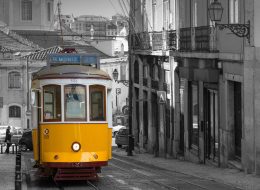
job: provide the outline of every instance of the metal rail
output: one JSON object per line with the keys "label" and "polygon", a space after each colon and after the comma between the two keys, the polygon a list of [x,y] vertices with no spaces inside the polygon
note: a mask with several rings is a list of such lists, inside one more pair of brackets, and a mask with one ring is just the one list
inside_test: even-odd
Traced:
{"label": "metal rail", "polygon": [[88,180],[87,183],[88,185],[92,187],[96,190],[101,190],[96,186],[92,183],[92,182]]}
{"label": "metal rail", "polygon": [[[149,180],[149,181],[161,186],[166,187],[164,188],[178,190],[178,188],[164,184],[160,182],[153,180],[148,177],[144,175],[142,175],[139,173],[133,170],[130,170],[136,173],[138,175],[142,176],[142,178],[145,178]],[[126,172],[128,172],[130,171],[114,164],[110,163],[110,164],[119,169]]]}
{"label": "metal rail", "polygon": [[[173,178],[175,179],[182,182],[198,187],[202,189],[208,190],[212,190],[208,188],[195,183],[193,183],[189,181],[176,177]],[[127,164],[130,165],[134,166],[138,168],[146,169],[148,168],[145,168],[136,164],[130,163],[126,161],[116,158],[112,158],[114,159]],[[149,179],[150,178],[146,176],[146,178],[154,183],[156,183],[164,186],[168,188],[175,189],[177,190],[179,188],[163,184],[157,181]],[[122,170],[129,172],[129,170],[127,170],[116,165],[110,162],[110,164]],[[168,171],[166,172],[171,173],[178,173],[180,172]],[[130,170],[138,174],[139,175],[141,174],[133,170]],[[181,174],[189,176],[186,174],[182,173]]]}

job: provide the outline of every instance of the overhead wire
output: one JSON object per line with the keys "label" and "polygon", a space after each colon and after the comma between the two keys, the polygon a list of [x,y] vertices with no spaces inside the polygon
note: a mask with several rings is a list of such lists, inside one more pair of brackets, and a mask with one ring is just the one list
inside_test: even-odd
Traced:
{"label": "overhead wire", "polygon": [[[122,10],[120,11],[122,12],[124,16],[130,18],[128,20],[130,25],[131,25],[135,32],[135,35],[136,33],[133,21],[132,21],[131,17],[128,17],[130,16],[126,14],[124,9],[120,1],[118,1],[119,4]],[[114,5],[111,0],[109,0],[110,4],[116,9]],[[140,37],[137,35],[136,35],[139,40],[140,41],[141,41]],[[131,10],[130,8],[129,12],[130,15]],[[116,10],[117,14],[118,13],[120,12]],[[130,7],[130,5],[128,6]]]}
{"label": "overhead wire", "polygon": [[[125,0],[122,0],[122,4],[125,9],[126,12],[129,16],[129,11],[124,1]],[[119,0],[118,0],[119,2],[121,1]]]}

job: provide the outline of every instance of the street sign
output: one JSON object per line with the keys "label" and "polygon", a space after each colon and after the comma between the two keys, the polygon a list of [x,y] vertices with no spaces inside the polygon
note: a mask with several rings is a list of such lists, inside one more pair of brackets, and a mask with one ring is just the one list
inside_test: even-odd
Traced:
{"label": "street sign", "polygon": [[161,104],[165,104],[166,102],[166,92],[164,91],[157,91],[158,102]]}
{"label": "street sign", "polygon": [[99,59],[97,55],[93,54],[83,54],[67,53],[61,54],[63,53],[59,53],[57,54],[48,54],[47,63],[49,65],[67,64],[73,64],[88,65],[92,65],[98,68],[99,68]]}

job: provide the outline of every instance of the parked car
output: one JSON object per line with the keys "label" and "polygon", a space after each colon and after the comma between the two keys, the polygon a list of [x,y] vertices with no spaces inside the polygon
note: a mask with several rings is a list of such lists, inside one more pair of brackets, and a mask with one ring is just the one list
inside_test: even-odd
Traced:
{"label": "parked car", "polygon": [[123,144],[124,145],[128,145],[128,141],[129,129],[125,128],[127,127],[122,127],[118,132],[116,135],[115,140],[116,145],[117,143],[118,148],[121,148]]}
{"label": "parked car", "polygon": [[33,150],[32,137],[32,130],[26,130],[28,131],[24,131],[22,136],[20,140],[19,141],[20,149],[23,151],[27,151],[29,148],[29,150]]}
{"label": "parked car", "polygon": [[115,137],[118,132],[121,128],[126,127],[122,125],[115,125],[117,126],[113,126],[112,131],[112,136]]}

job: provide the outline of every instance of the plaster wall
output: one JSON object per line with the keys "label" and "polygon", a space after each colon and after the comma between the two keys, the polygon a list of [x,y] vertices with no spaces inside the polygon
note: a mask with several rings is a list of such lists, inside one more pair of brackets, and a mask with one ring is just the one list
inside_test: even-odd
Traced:
{"label": "plaster wall", "polygon": [[[21,1],[14,0],[10,0],[9,9],[9,14],[8,16],[9,20],[8,24],[9,24],[10,29],[15,30],[51,30],[51,22],[54,16],[53,13],[54,0],[33,0],[32,3],[32,21],[22,21],[21,18]],[[51,21],[47,21],[47,2],[51,2]]]}
{"label": "plaster wall", "polygon": [[91,46],[92,45],[99,50],[110,56],[114,56],[114,51],[113,53],[114,47],[114,45],[113,40],[109,40],[107,41],[95,41],[91,42]]}
{"label": "plaster wall", "polygon": [[254,20],[253,18],[254,28],[253,32],[254,34],[254,44],[256,47],[260,47],[260,24],[259,20],[260,16],[260,1],[258,0],[254,0],[254,5],[253,3],[254,11]]}
{"label": "plaster wall", "polygon": [[[0,70],[0,97],[3,97],[3,108],[0,108],[0,124],[5,125],[12,125],[12,126],[25,128],[26,127],[25,122],[25,117],[22,117],[25,115],[26,107],[26,94],[25,96],[26,88],[26,78],[25,69],[22,65],[17,62],[17,66],[9,67],[1,67]],[[21,75],[21,88],[17,89],[9,89],[8,86],[8,73],[14,71],[18,71]],[[9,118],[9,107],[14,105],[19,106],[21,109],[21,118]],[[1,63],[6,64],[4,61]]]}

